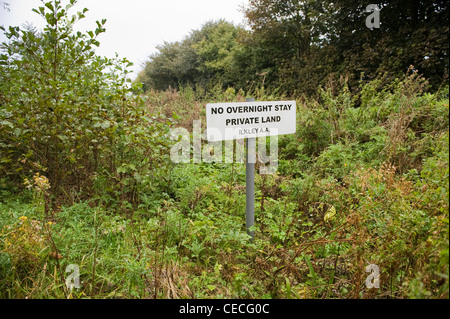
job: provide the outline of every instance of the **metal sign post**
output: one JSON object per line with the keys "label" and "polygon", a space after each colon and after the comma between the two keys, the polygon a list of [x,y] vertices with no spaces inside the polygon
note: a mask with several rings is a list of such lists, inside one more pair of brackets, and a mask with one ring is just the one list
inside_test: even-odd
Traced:
{"label": "metal sign post", "polygon": [[[256,151],[256,137],[251,137],[246,139],[246,224],[247,234],[251,236],[251,241],[253,244],[254,238],[254,231],[249,230],[254,224],[254,212],[255,192],[254,183],[255,173]],[[246,98],[246,102],[254,102],[254,98]]]}
{"label": "metal sign post", "polygon": [[257,102],[252,98],[247,98],[245,102],[223,103],[210,103],[206,105],[206,113],[207,127],[206,134],[208,142],[215,142],[239,139],[245,139],[246,153],[246,231],[251,237],[251,241],[254,242],[254,233],[251,229],[254,224],[255,190],[256,138],[261,137],[289,134],[294,134],[296,130],[296,101],[263,101]]}

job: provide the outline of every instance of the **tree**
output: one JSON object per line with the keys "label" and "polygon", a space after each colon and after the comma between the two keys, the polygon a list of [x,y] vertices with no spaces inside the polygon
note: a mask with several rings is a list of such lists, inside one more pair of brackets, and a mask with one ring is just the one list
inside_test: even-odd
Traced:
{"label": "tree", "polygon": [[288,92],[313,94],[319,84],[324,85],[329,77],[346,76],[354,92],[358,89],[361,80],[367,81],[387,72],[387,81],[405,74],[410,65],[414,65],[430,82],[435,90],[448,74],[448,3],[444,1],[384,1],[378,4],[381,11],[381,28],[370,30],[365,24],[367,2],[359,0],[344,0],[329,2],[323,2],[292,0],[288,1],[274,0],[250,0],[245,13],[253,32],[249,36],[248,42],[261,47],[265,60],[262,64],[273,72],[269,79],[273,84]]}
{"label": "tree", "polygon": [[241,29],[223,20],[215,21],[211,21],[204,24],[201,29],[192,31],[191,34],[181,41],[170,43],[166,42],[162,45],[157,47],[158,52],[152,55],[139,75],[137,80],[143,83],[145,90],[152,88],[160,90],[166,89],[170,87],[175,88],[186,85],[190,85],[194,86],[199,85],[205,87],[211,82],[221,83],[225,86],[235,84],[238,78],[235,71],[234,64],[233,55],[239,44],[237,40]]}
{"label": "tree", "polygon": [[192,47],[193,42],[189,37],[183,41],[170,43],[166,42],[162,45],[157,47],[158,53],[154,54],[150,57],[150,61],[146,62],[144,70],[140,72],[137,81],[143,83],[143,87],[145,91],[151,88],[159,90],[164,90],[170,87],[176,88],[180,85],[183,85],[195,83],[200,73],[197,68],[199,64],[197,55]]}
{"label": "tree", "polygon": [[387,82],[404,75],[411,65],[429,80],[432,90],[436,90],[448,76],[448,33],[448,3],[442,0],[438,1],[425,0],[417,1],[383,1],[379,3],[381,24],[379,28],[370,29],[366,25],[366,19],[370,12],[366,12],[367,3],[361,0],[344,0],[321,2],[310,0],[250,0],[244,11],[251,31],[246,31],[221,21],[205,24],[201,30],[195,31],[180,43],[167,43],[160,48],[160,52],[152,57],[143,73],[144,84],[160,89],[191,83],[205,86],[209,81],[237,88],[248,88],[262,82],[270,90],[275,90],[294,95],[317,95],[317,86],[325,86],[331,80],[346,79],[352,93],[357,93],[362,84],[383,75]]}
{"label": "tree", "polygon": [[74,32],[73,27],[76,22],[85,17],[86,9],[74,15],[68,13],[77,1],[72,0],[64,7],[59,0],[44,2],[44,6],[32,10],[46,20],[46,25],[41,33],[32,28],[10,27],[8,31],[2,29],[9,41],[2,44],[0,58],[0,175],[18,183],[37,172],[49,178],[53,197],[65,197],[73,191],[91,193],[94,187],[103,192],[123,191],[135,194],[130,196],[136,199],[137,179],[143,180],[139,187],[147,185],[140,176],[151,176],[151,165],[165,157],[151,156],[162,149],[159,138],[150,138],[155,131],[163,128],[147,117],[142,100],[131,93],[137,88],[131,86],[126,76],[131,63],[125,59],[109,59],[96,56],[94,48],[99,45],[98,36],[104,32],[106,20],[97,21],[97,29],[85,33]]}
{"label": "tree", "polygon": [[[73,132],[69,127],[77,126],[89,114],[99,110],[101,103],[79,103],[88,97],[97,101],[102,98],[98,93],[99,82],[104,78],[102,74],[104,66],[101,60],[95,57],[93,47],[98,45],[97,36],[104,31],[103,23],[98,22],[98,28],[93,32],[73,34],[73,25],[85,15],[87,9],[69,18],[67,12],[76,2],[72,0],[64,9],[59,1],[46,2],[44,7],[32,10],[46,20],[47,26],[42,33],[29,26],[24,29],[17,27],[10,27],[8,31],[4,30],[9,42],[2,44],[2,53],[0,62],[2,66],[2,95],[0,119],[2,120],[2,132],[3,152],[8,156],[2,156],[2,163],[8,175],[27,174],[32,171],[46,171],[56,190],[73,170],[66,167],[74,165],[78,149],[77,144],[81,142],[77,139],[73,140]],[[67,149],[64,145],[68,141],[72,142],[72,149]],[[73,107],[82,104],[83,108]]]}
{"label": "tree", "polygon": [[233,60],[234,53],[239,45],[238,40],[238,36],[241,29],[224,20],[220,20],[216,22],[209,22],[205,24],[200,32],[194,32],[194,36],[201,40],[191,45],[199,59],[199,63],[198,70],[209,80],[213,80],[221,82],[224,86],[233,85],[236,79],[233,68],[234,61]]}
{"label": "tree", "polygon": [[[310,74],[311,66],[316,64],[317,49],[327,44],[326,34],[328,17],[333,8],[332,4],[314,1],[249,0],[249,5],[244,11],[252,31],[249,42],[263,49],[259,53],[263,62],[261,68],[269,71],[268,81],[274,87],[281,87],[283,91],[293,92],[300,87],[307,88],[311,83]],[[318,82],[314,81],[311,86],[315,92]],[[301,71],[307,69],[308,73]]]}
{"label": "tree", "polygon": [[369,13],[364,12],[368,3],[357,0],[342,0],[335,2],[336,12],[331,19],[333,37],[331,43],[336,46],[339,55],[336,61],[341,67],[342,72],[348,74],[354,87],[356,87],[362,72],[366,81],[375,78],[381,73],[386,73],[388,81],[405,74],[411,64],[430,81],[433,89],[437,89],[448,73],[448,36],[449,32],[448,9],[448,1],[385,1],[378,3],[380,10],[380,28],[371,30],[365,26],[365,20]]}

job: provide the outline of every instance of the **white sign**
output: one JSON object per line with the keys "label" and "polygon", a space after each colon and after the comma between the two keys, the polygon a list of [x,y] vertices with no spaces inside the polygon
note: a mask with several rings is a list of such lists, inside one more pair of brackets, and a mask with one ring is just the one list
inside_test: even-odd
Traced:
{"label": "white sign", "polygon": [[225,103],[211,103],[206,105],[206,112],[207,128],[206,133],[208,141],[218,141],[258,137],[288,134],[292,134],[296,132],[296,101],[269,101],[267,102],[247,102]]}

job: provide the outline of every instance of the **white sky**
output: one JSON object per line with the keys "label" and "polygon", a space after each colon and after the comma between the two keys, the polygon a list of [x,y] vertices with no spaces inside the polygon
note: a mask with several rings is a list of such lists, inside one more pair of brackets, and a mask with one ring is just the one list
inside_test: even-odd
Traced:
{"label": "white sky", "polygon": [[[136,77],[138,72],[142,69],[142,63],[148,60],[149,55],[156,52],[156,45],[162,45],[164,41],[171,42],[181,40],[193,30],[200,29],[205,22],[222,18],[232,23],[244,25],[244,15],[241,10],[242,6],[247,4],[247,0],[111,0],[78,0],[77,4],[69,14],[74,14],[84,8],[89,8],[85,18],[76,25],[76,29],[82,31],[95,30],[95,22],[107,18],[106,32],[99,36],[100,47],[96,50],[98,55],[110,57],[114,57],[116,51],[120,58],[127,58],[134,63],[132,78]],[[32,12],[32,8],[37,8],[44,5],[40,0],[0,0],[0,25],[5,27],[12,26],[20,26],[26,22],[30,22],[39,29],[43,28],[43,19],[37,14]],[[0,30],[0,42],[7,40]],[[9,12],[3,8],[3,2],[8,3]],[[62,0],[63,7],[67,4],[68,0]]]}

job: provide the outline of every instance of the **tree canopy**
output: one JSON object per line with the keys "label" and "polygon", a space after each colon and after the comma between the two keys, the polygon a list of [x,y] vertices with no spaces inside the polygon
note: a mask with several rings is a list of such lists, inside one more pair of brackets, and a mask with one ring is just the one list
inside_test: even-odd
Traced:
{"label": "tree canopy", "polygon": [[384,1],[378,4],[380,16],[380,28],[367,28],[365,21],[370,12],[366,12],[367,3],[359,0],[346,0],[327,2],[292,0],[288,1],[274,0],[249,0],[244,10],[249,31],[222,20],[205,24],[200,30],[194,31],[182,41],[164,44],[158,47],[158,52],[152,55],[138,78],[146,88],[163,89],[187,84],[205,86],[212,82],[231,87],[247,89],[264,84],[267,88],[293,94],[315,94],[318,85],[323,85],[332,78],[346,77],[353,92],[362,81],[368,81],[382,74],[391,80],[406,72],[411,65],[428,79],[432,89],[437,89],[448,76],[448,3],[444,1]]}

